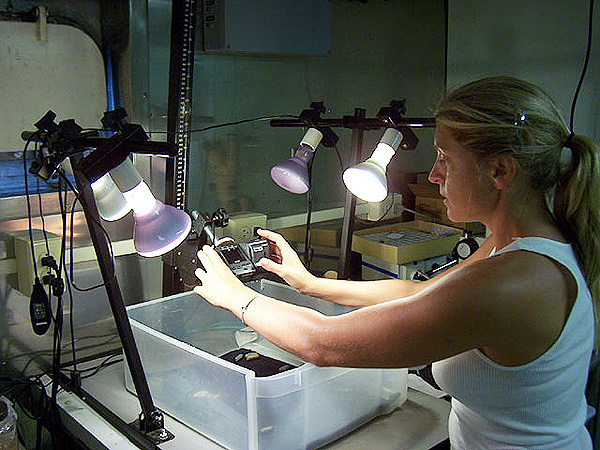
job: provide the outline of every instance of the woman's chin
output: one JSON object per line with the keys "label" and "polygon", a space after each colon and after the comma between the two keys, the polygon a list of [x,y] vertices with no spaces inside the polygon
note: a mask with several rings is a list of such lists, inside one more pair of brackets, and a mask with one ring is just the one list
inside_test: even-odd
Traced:
{"label": "woman's chin", "polygon": [[465,222],[465,221],[458,213],[457,215],[455,211],[452,211],[452,209],[448,208],[446,214],[449,220],[452,222],[456,223],[461,222]]}

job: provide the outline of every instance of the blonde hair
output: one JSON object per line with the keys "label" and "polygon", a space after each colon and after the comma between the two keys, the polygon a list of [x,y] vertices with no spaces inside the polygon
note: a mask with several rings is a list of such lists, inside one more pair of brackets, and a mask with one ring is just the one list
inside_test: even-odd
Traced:
{"label": "blonde hair", "polygon": [[436,123],[448,127],[457,141],[483,158],[509,153],[513,156],[534,187],[539,189],[547,195],[549,207],[560,230],[571,243],[578,258],[580,266],[594,299],[597,329],[600,323],[600,159],[598,146],[590,139],[570,132],[557,106],[548,94],[533,84],[511,77],[489,77],[467,84],[445,95],[438,104],[435,113]]}

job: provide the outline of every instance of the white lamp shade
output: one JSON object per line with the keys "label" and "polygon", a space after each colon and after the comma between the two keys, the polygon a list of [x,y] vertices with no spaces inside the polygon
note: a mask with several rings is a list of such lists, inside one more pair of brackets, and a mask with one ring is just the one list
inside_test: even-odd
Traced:
{"label": "white lamp shade", "polygon": [[100,215],[105,221],[115,221],[120,219],[130,212],[131,208],[122,194],[113,181],[109,174],[106,174],[91,184],[92,189],[96,203],[97,208]]}
{"label": "white lamp shade", "polygon": [[345,170],[343,174],[343,180],[347,188],[356,196],[363,200],[370,202],[379,202],[383,200],[387,197],[387,181],[385,169],[386,168],[370,160],[368,160]]}
{"label": "white lamp shade", "polygon": [[373,202],[379,202],[384,200],[387,196],[388,191],[387,187],[386,168],[402,140],[402,135],[398,130],[388,127],[370,158],[365,161],[345,170],[343,174],[343,180],[347,188],[356,196],[366,201]]}

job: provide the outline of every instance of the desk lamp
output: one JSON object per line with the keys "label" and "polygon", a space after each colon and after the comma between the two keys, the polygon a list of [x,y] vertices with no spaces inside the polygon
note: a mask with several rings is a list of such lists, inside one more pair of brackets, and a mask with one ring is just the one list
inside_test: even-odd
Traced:
{"label": "desk lamp", "polygon": [[[108,174],[124,198],[134,211],[134,244],[137,252],[145,256],[157,256],[173,249],[185,239],[191,227],[191,218],[185,213],[156,200],[129,159],[129,153],[141,153],[175,157],[178,150],[170,143],[150,141],[140,125],[121,123],[118,131],[109,138],[102,138],[82,133],[82,129],[71,119],[57,125],[54,121],[56,114],[50,111],[36,123],[37,132],[23,132],[22,137],[27,140],[36,137],[46,146],[47,154],[32,162],[29,171],[46,180],[57,171],[58,165],[68,158],[71,163],[78,193],[78,198],[82,206],[113,315],[128,366],[142,410],[133,426],[154,444],[172,439],[173,435],[164,428],[163,414],[154,404],[141,362],[117,278],[114,261],[107,234],[102,225],[92,185]],[[103,201],[114,195],[121,201],[114,189],[101,183],[97,188],[98,193],[105,193]],[[91,397],[80,388],[86,398]],[[84,157],[88,149],[94,149]],[[111,183],[105,178],[103,183]]]}
{"label": "desk lamp", "polygon": [[[340,278],[349,278],[350,270],[351,239],[356,203],[356,198],[351,194],[362,195],[375,199],[370,201],[381,201],[387,196],[387,183],[385,175],[385,170],[391,158],[399,147],[405,149],[415,148],[418,141],[410,127],[435,127],[435,120],[431,118],[405,118],[405,100],[392,100],[389,106],[381,108],[375,118],[365,118],[365,110],[361,108],[355,108],[353,116],[344,116],[340,118],[321,118],[320,114],[325,111],[322,102],[313,102],[309,110],[304,110],[297,119],[274,119],[269,123],[274,127],[304,127],[309,126],[328,130],[334,127],[340,127],[352,129],[352,136],[350,150],[350,162],[351,168],[346,171],[349,175],[344,174],[343,178],[350,178],[346,185],[349,191],[346,195],[342,228],[338,274]],[[375,150],[368,164],[364,166],[359,165],[364,131],[377,130],[386,128],[382,142],[382,148]],[[370,171],[379,175],[371,175],[371,179],[376,179],[375,186],[379,188],[375,194],[361,194],[361,172],[366,172],[369,166],[374,169]],[[358,171],[352,170],[356,167]]]}

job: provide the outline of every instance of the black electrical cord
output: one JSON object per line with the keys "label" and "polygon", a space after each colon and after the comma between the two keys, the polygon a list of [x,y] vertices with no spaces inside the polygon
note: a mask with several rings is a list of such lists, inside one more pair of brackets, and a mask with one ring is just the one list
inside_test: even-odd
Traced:
{"label": "black electrical cord", "polygon": [[[92,377],[98,373],[102,370],[115,364],[123,361],[122,353],[116,353],[118,354],[111,355],[106,358],[101,363],[94,367],[81,370],[82,375],[81,379]],[[118,359],[113,359],[118,357]]]}
{"label": "black electrical cord", "polygon": [[[67,209],[68,191],[65,187],[64,194],[64,199],[60,192],[61,182],[59,182],[59,203],[62,222],[62,235],[60,256],[59,265],[59,278],[63,271],[66,273],[64,269],[66,265],[65,257],[66,253],[67,227],[68,212]],[[69,318],[71,345],[72,357],[74,369],[74,372],[77,372],[77,363],[75,349],[74,326],[74,313],[73,306],[74,308],[72,292],[67,277],[67,281],[69,298],[69,305],[70,311]]]}
{"label": "black electrical cord", "polygon": [[[60,416],[58,411],[57,398],[60,387],[59,381],[60,377],[62,339],[63,331],[63,287],[61,275],[65,266],[67,214],[66,204],[68,197],[68,188],[64,188],[64,203],[63,199],[63,180],[72,190],[76,196],[72,209],[71,222],[71,274],[73,269],[72,259],[73,215],[75,205],[80,197],[62,170],[57,169],[59,175],[58,192],[63,231],[59,264],[49,265],[56,273],[56,277],[48,277],[50,293],[49,298],[53,295],[57,298],[55,315],[50,310],[50,316],[54,323],[51,374],[52,372],[51,394],[50,401],[43,407],[44,412],[37,415],[36,448],[41,446],[41,431],[43,426],[42,419],[48,417],[51,424],[55,428],[60,426]],[[35,249],[34,245],[30,194],[27,175],[27,162],[26,157],[29,144],[39,133],[34,133],[27,142],[23,151],[24,180],[28,210],[29,234],[35,278],[39,281],[39,275],[35,258]],[[71,347],[73,358],[74,372],[77,372],[74,336],[73,303],[71,284],[65,270],[65,277],[69,286],[69,293],[71,308],[70,322],[71,334]],[[45,224],[39,180],[37,180],[39,211],[48,256],[50,256],[50,249]],[[53,433],[52,438],[54,448],[60,448],[57,436]],[[104,227],[100,224],[104,233],[108,236]],[[111,258],[113,256],[111,246]],[[40,398],[44,396],[40,392]]]}
{"label": "black electrical cord", "polygon": [[579,79],[571,105],[569,126],[569,130],[572,134],[574,127],[574,117],[578,96],[584,80],[590,58],[592,41],[593,21],[594,0],[590,0],[589,6],[588,21],[587,42],[587,46],[584,61]]}
{"label": "black electrical cord", "polygon": [[27,163],[26,156],[28,147],[31,141],[38,136],[39,136],[39,132],[36,132],[27,140],[23,150],[22,158],[24,175],[24,183],[28,215],[29,232],[29,236],[32,255],[32,259],[35,279],[39,280],[37,265],[35,258],[35,252],[34,247],[32,217],[31,208],[31,204],[29,194]]}
{"label": "black electrical cord", "polygon": [[[206,131],[219,128],[233,126],[248,123],[258,122],[263,121],[275,119],[287,118],[291,118],[298,119],[298,116],[290,115],[277,115],[273,116],[268,116],[255,118],[245,119],[237,121],[230,122],[213,125],[197,129],[193,129],[188,132],[191,133],[204,132]],[[157,133],[163,133],[162,131]]]}
{"label": "black electrical cord", "polygon": [[336,145],[333,147],[336,153],[337,157],[340,167],[341,173],[345,172],[344,171],[344,166],[340,152],[336,143]]}
{"label": "black electrical cord", "polygon": [[[69,286],[80,292],[86,292],[103,287],[105,287],[108,282],[102,283],[88,287],[82,288],[76,285],[74,281],[73,263],[74,259],[74,244],[73,240],[74,232],[74,216],[76,205],[80,200],[78,191],[76,189],[72,184],[62,169],[57,169],[57,172],[73,192],[76,195],[70,210],[70,243],[69,247],[71,264],[69,264],[69,268],[70,278],[65,269],[65,276],[67,279]],[[99,227],[108,240],[110,257],[114,264],[114,252],[112,246],[112,242],[108,233],[100,220],[92,219]],[[64,264],[66,268],[66,262]],[[113,272],[113,278],[115,275]]]}
{"label": "black electrical cord", "polygon": [[[308,162],[307,167],[309,182],[309,188],[307,192],[307,217],[305,227],[305,241],[304,245],[305,257],[305,265],[308,271],[309,270],[313,259],[313,250],[311,246],[311,218],[313,206],[313,190],[312,186],[313,182],[312,178],[312,169],[314,160],[316,157],[316,148],[312,159]],[[337,145],[332,146],[336,153],[342,174],[345,168]]]}
{"label": "black electrical cord", "polygon": [[46,254],[50,256],[50,250],[48,236],[46,230],[42,202],[43,204],[41,193],[39,182],[39,179],[36,178],[36,183],[38,200],[39,212],[43,234],[44,239],[46,248]]}
{"label": "black electrical cord", "polygon": [[309,183],[309,188],[307,192],[307,215],[305,229],[305,241],[304,245],[305,259],[305,265],[307,270],[310,270],[312,260],[311,247],[311,218],[313,202],[312,175],[312,169],[314,158],[316,155],[316,151],[313,157],[308,163],[307,168]]}

